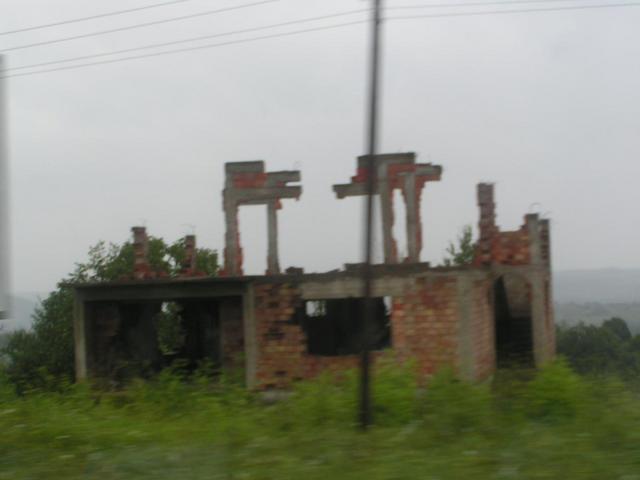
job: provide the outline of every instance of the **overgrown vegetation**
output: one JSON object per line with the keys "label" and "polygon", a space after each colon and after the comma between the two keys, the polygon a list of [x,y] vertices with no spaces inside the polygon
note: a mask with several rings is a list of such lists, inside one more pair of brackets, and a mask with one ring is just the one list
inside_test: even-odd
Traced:
{"label": "overgrown vegetation", "polygon": [[[34,312],[32,330],[21,330],[8,334],[0,355],[4,359],[6,375],[23,390],[37,388],[59,388],[72,380],[74,372],[73,325],[73,293],[68,283],[112,281],[130,277],[133,272],[134,258],[133,246],[129,241],[120,245],[111,243],[100,242],[89,249],[87,262],[77,263],[75,268],[59,286],[44,299]],[[184,239],[168,245],[162,238],[150,237],[148,258],[151,270],[171,276],[178,276],[185,254]],[[216,275],[218,270],[217,254],[214,250],[199,248],[196,252],[196,269],[208,276]],[[170,326],[162,330],[165,342],[172,333]]]}
{"label": "overgrown vegetation", "polygon": [[263,479],[282,478],[459,479],[463,478],[486,479],[631,479],[640,474],[640,406],[635,395],[620,384],[609,381],[587,381],[560,362],[545,367],[531,380],[499,380],[493,385],[474,385],[461,382],[446,370],[435,376],[424,390],[418,387],[411,367],[400,368],[389,362],[376,367],[374,388],[376,424],[365,436],[355,426],[356,375],[350,371],[337,378],[327,376],[300,384],[291,397],[271,405],[226,379],[211,384],[206,374],[192,376],[188,382],[178,372],[166,371],[152,382],[134,384],[119,394],[93,392],[79,384],[59,393],[32,392],[18,398],[6,381],[0,383],[0,479],[39,478],[104,478],[108,479],[151,478],[230,478]]}

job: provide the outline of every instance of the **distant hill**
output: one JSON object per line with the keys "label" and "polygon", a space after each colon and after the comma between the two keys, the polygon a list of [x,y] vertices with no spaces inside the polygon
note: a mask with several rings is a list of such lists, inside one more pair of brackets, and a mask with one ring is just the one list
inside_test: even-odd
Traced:
{"label": "distant hill", "polygon": [[640,334],[640,303],[593,303],[556,303],[555,310],[555,318],[557,324],[571,326],[580,323],[599,325],[605,320],[614,317],[622,318],[627,324],[633,334]]}
{"label": "distant hill", "polygon": [[592,302],[603,303],[633,303],[640,302],[640,269],[602,269],[600,270],[584,270],[558,271],[554,272],[554,293],[555,301],[561,303],[588,303]]}

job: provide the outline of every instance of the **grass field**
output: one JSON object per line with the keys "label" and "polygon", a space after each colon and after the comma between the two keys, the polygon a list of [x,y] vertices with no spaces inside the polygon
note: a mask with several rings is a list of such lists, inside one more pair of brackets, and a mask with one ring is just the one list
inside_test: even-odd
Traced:
{"label": "grass field", "polygon": [[19,398],[5,381],[0,388],[0,479],[65,479],[88,478],[113,479],[276,479],[416,479],[640,479],[640,403],[629,387],[614,381],[587,381],[573,374],[564,364],[558,362],[525,381],[512,374],[497,379],[490,385],[474,386],[459,382],[446,372],[434,377],[426,390],[417,388],[409,371],[385,364],[376,370],[376,426],[364,433],[355,428],[355,375],[349,372],[341,380],[326,378],[300,385],[291,398],[268,406],[230,381],[213,384],[200,377],[186,383],[173,373],[166,372],[153,382],[134,384],[122,393],[99,393],[74,385],[59,393],[31,392]]}

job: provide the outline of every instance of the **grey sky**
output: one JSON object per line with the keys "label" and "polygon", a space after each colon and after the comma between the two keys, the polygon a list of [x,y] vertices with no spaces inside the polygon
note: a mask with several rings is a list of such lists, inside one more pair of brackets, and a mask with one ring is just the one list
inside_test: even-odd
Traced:
{"label": "grey sky", "polygon": [[[304,266],[307,271],[328,270],[359,259],[361,214],[359,200],[335,200],[330,185],[347,182],[355,170],[355,157],[363,153],[367,27],[360,25],[209,50],[12,79],[8,82],[12,204],[13,288],[18,291],[48,291],[99,239],[120,242],[128,238],[130,226],[144,222],[152,234],[174,241],[195,226],[199,244],[222,250],[224,233],[221,200],[224,162],[263,159],[270,170],[300,168],[304,192],[300,202],[286,201],[279,217],[281,265]],[[443,182],[428,184],[423,199],[424,261],[440,262],[446,246],[464,224],[476,223],[475,184],[480,181],[497,182],[498,222],[504,230],[517,227],[527,211],[549,212],[553,222],[553,259],[555,268],[640,267],[637,251],[640,159],[638,116],[640,109],[640,7],[577,11],[398,21],[385,25],[382,151],[417,151],[420,160],[444,165]],[[361,0],[282,0],[274,4],[150,28],[13,52],[7,57],[9,67],[361,8],[367,5]],[[3,0],[0,10],[0,31],[156,2],[137,0]],[[0,38],[0,48],[245,3],[249,0],[196,0],[171,7]],[[248,274],[264,271],[266,252],[264,208],[250,207],[241,211],[241,229]],[[308,25],[326,25],[361,18],[355,16]],[[389,6],[430,2],[387,0]]]}

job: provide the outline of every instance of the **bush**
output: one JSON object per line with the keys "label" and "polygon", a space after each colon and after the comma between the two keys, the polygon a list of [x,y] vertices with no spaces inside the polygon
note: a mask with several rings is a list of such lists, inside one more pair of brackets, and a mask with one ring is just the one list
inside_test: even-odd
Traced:
{"label": "bush", "polygon": [[434,375],[428,384],[424,401],[424,413],[428,427],[433,429],[436,433],[446,436],[454,436],[461,433],[484,430],[491,425],[493,413],[492,399],[488,386],[472,384],[458,379],[450,369],[444,369]]}
{"label": "bush", "polygon": [[581,377],[574,373],[565,361],[560,359],[540,369],[534,379],[527,384],[524,394],[524,406],[526,414],[534,418],[553,421],[575,418],[585,405],[585,399],[587,392],[587,386]]}

